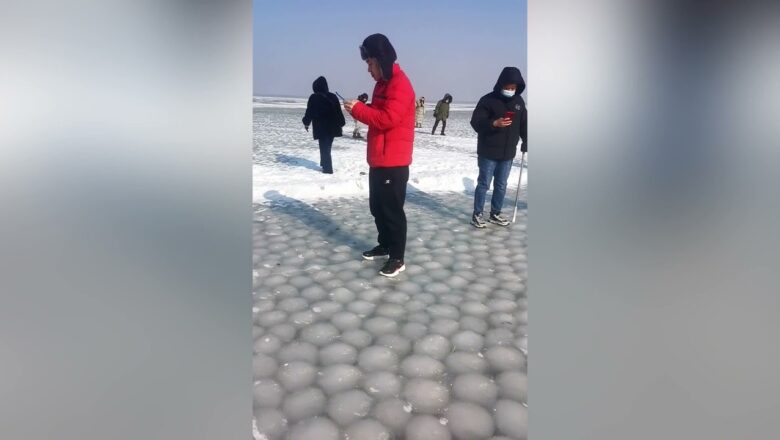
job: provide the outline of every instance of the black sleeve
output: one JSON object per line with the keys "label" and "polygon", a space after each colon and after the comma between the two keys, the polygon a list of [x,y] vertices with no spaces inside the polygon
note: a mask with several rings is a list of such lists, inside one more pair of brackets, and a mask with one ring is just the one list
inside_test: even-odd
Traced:
{"label": "black sleeve", "polygon": [[492,114],[483,97],[478,103],[473,112],[470,123],[473,129],[480,134],[495,130],[492,124],[493,124]]}
{"label": "black sleeve", "polygon": [[333,96],[332,102],[335,106],[335,110],[337,117],[337,122],[339,127],[342,127],[346,125],[346,123],[342,109],[342,108],[338,99],[334,94]]}
{"label": "black sleeve", "polygon": [[524,104],[520,120],[520,136],[522,140],[521,152],[528,152],[527,131],[527,109]]}
{"label": "black sleeve", "polygon": [[315,108],[316,104],[314,100],[315,95],[310,95],[309,99],[308,99],[306,111],[302,121],[305,126],[310,126],[312,119],[316,116],[316,112]]}

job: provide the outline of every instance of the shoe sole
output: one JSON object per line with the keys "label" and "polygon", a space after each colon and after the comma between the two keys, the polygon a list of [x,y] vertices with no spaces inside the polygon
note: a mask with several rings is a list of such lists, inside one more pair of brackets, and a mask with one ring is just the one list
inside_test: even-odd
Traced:
{"label": "shoe sole", "polygon": [[368,256],[362,255],[362,258],[369,261],[372,261],[380,259],[384,259],[389,258],[389,255],[377,256]]}
{"label": "shoe sole", "polygon": [[402,265],[399,269],[392,273],[388,274],[384,273],[380,271],[380,275],[382,275],[386,277],[390,277],[391,278],[397,276],[399,273],[404,271],[405,269],[405,265]]}
{"label": "shoe sole", "polygon": [[480,224],[482,225],[472,222],[470,222],[471,225],[477,228],[485,228],[488,226],[484,224]]}

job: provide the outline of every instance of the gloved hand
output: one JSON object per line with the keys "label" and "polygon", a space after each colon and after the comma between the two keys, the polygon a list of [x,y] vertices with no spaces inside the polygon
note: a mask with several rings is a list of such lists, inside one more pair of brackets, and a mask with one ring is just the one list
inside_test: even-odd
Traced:
{"label": "gloved hand", "polygon": [[308,133],[309,130],[309,126],[308,125],[304,125],[305,129]]}

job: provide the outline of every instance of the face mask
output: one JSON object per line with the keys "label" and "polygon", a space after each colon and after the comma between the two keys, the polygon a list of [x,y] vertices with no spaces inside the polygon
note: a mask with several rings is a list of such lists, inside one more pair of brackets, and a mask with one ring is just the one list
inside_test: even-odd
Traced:
{"label": "face mask", "polygon": [[501,94],[502,92],[502,95],[508,98],[510,98],[514,96],[515,95],[515,91],[514,90],[510,90],[502,89]]}

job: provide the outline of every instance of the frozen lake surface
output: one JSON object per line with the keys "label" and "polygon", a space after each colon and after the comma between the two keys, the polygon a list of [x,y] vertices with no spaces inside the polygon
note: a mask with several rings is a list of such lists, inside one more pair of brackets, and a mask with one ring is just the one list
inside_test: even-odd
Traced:
{"label": "frozen lake surface", "polygon": [[[473,198],[473,182],[464,174],[451,179],[427,180],[436,169],[420,150],[441,161],[447,151],[454,164],[465,163],[475,148],[476,138],[463,129],[463,139],[451,143],[448,137],[429,137],[414,154],[418,180],[434,186],[410,182],[406,206],[408,229],[406,271],[391,280],[377,274],[383,261],[363,261],[359,253],[376,245],[376,230],[368,208],[367,189],[326,186],[329,190],[312,191],[320,178],[348,179],[340,175],[334,145],[334,177],[284,161],[278,162],[271,151],[281,150],[292,156],[296,147],[317,150],[310,138],[301,139],[298,147],[276,137],[285,130],[282,120],[296,120],[299,131],[301,109],[265,105],[255,109],[255,121],[275,121],[268,132],[255,134],[255,188],[263,188],[263,194],[255,194],[253,260],[254,411],[253,434],[256,439],[525,439],[527,435],[527,297],[526,206],[521,201],[518,222],[508,227],[493,225],[479,231],[468,224]],[[294,188],[259,179],[263,168],[270,177],[288,175]],[[366,169],[362,143],[358,163],[342,165],[343,174]],[[506,200],[505,213],[511,214],[513,200]],[[475,175],[475,154],[470,172]],[[507,196],[514,197],[513,183]],[[360,143],[346,138],[343,143]]]}

